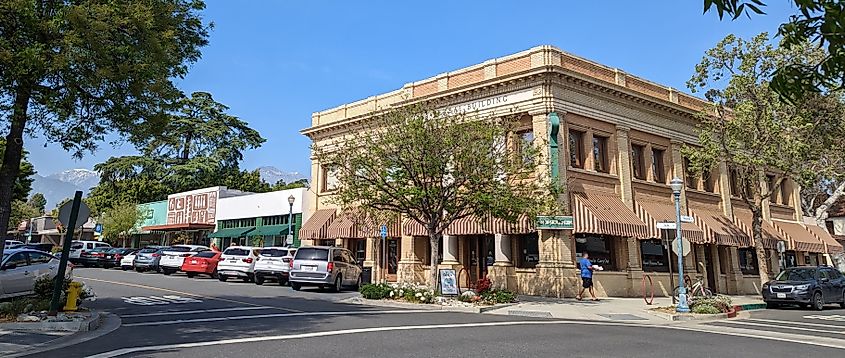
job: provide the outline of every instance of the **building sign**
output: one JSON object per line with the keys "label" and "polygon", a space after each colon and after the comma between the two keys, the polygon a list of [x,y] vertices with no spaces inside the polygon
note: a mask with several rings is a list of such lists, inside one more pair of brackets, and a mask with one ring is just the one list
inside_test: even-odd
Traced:
{"label": "building sign", "polygon": [[533,90],[529,89],[521,91],[492,96],[444,108],[444,112],[449,115],[455,115],[464,113],[468,113],[495,108],[518,103],[522,101],[533,99]]}
{"label": "building sign", "polygon": [[536,229],[570,230],[574,229],[574,220],[573,216],[536,216]]}
{"label": "building sign", "polygon": [[176,194],[168,198],[167,217],[167,224],[210,224],[212,225],[216,223],[216,207],[218,196],[217,190],[212,190],[207,192],[198,192],[186,194]]}

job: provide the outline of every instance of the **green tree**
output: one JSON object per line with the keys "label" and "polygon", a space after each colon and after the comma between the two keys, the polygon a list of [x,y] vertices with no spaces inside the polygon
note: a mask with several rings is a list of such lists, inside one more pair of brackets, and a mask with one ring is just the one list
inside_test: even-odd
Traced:
{"label": "green tree", "polygon": [[[845,20],[845,2],[838,0],[791,0],[798,12],[779,26],[779,34],[783,39],[782,46],[790,48],[802,48],[808,42],[827,50],[824,56],[813,62],[790,63],[784,64],[774,72],[769,84],[775,91],[791,101],[797,100],[806,93],[817,93],[842,89],[845,82],[845,50]],[[704,13],[714,9],[720,18],[729,17],[735,20],[744,14],[749,17],[753,14],[764,14],[765,3],[761,0],[704,0]]]}
{"label": "green tree", "polygon": [[[12,192],[12,200],[22,201],[25,202],[29,196],[36,172],[33,165],[28,160],[28,152],[24,150],[21,156],[19,169]],[[0,157],[4,156],[5,144],[5,140],[0,137]],[[17,225],[17,222],[12,224]]]}
{"label": "green tree", "polygon": [[[5,149],[0,170],[0,232],[7,232],[15,180],[19,176],[24,143],[24,132],[43,136],[79,157],[96,149],[98,143],[110,133],[126,136],[134,143],[143,142],[156,133],[166,118],[162,116],[162,107],[179,94],[171,79],[184,77],[190,65],[201,57],[200,48],[207,44],[209,25],[204,24],[198,12],[205,8],[203,0],[102,1],[94,0],[62,1],[5,0],[0,3],[0,103],[0,118],[7,123]],[[4,244],[0,240],[0,255]]]}
{"label": "green tree", "polygon": [[257,170],[249,171],[245,170],[241,171],[231,170],[223,177],[222,184],[228,188],[249,192],[260,193],[268,192],[274,190],[270,185],[262,180],[260,176],[260,172]]}
{"label": "green tree", "polygon": [[39,214],[44,212],[46,207],[47,201],[42,193],[36,193],[29,199],[28,204],[37,210]]}
{"label": "green tree", "polygon": [[138,225],[141,215],[136,204],[132,203],[119,203],[104,212],[102,217],[103,233],[103,237],[112,243],[116,244],[120,241],[122,246],[126,246],[126,238],[130,235],[132,230]]}
{"label": "green tree", "polygon": [[[544,182],[535,177],[539,154],[534,145],[522,146],[522,155],[516,156],[512,150],[517,139],[513,132],[515,121],[510,118],[489,118],[451,113],[419,105],[409,105],[361,122],[344,136],[325,146],[314,146],[312,150],[316,161],[322,164],[337,178],[336,189],[331,200],[344,207],[357,207],[365,214],[359,219],[364,223],[378,222],[391,215],[401,214],[426,228],[432,250],[430,267],[437,267],[438,243],[447,227],[457,220],[472,215],[479,217],[492,216],[514,222],[522,213],[532,216],[544,208],[549,191]],[[436,281],[436,270],[432,270],[429,280],[432,286]]]}
{"label": "green tree", "polygon": [[12,208],[11,212],[10,221],[11,226],[17,227],[17,225],[24,221],[40,216],[42,214],[36,208],[32,206],[28,203],[20,200],[14,200],[12,204]]}
{"label": "green tree", "polygon": [[278,191],[291,189],[302,188],[309,188],[309,179],[299,179],[287,184],[284,180],[280,180],[272,186],[272,191]]}
{"label": "green tree", "polygon": [[705,172],[721,161],[726,161],[733,170],[731,174],[740,193],[731,193],[739,196],[752,213],[752,235],[758,258],[761,282],[768,281],[768,264],[762,242],[762,214],[763,202],[779,191],[784,179],[800,180],[829,169],[830,164],[823,159],[825,153],[837,143],[841,144],[843,136],[843,105],[839,95],[808,95],[793,103],[783,102],[769,84],[778,69],[791,64],[812,62],[820,54],[809,46],[799,48],[775,47],[769,41],[768,35],[764,33],[748,41],[730,35],[708,51],[688,84],[692,91],[706,91],[706,98],[714,104],[699,116],[701,121],[698,131],[700,146],[685,148],[685,154],[690,157],[693,168],[699,172]]}

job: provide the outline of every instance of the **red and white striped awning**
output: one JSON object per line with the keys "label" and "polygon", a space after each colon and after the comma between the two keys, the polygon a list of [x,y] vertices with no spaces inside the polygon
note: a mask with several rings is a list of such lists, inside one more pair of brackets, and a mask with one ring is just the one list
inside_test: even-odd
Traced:
{"label": "red and white striped awning", "polygon": [[[785,237],[769,223],[763,219],[762,224],[762,243],[764,248],[775,250],[777,247],[777,241],[783,241],[789,244],[789,240]],[[753,224],[753,213],[749,210],[735,207],[734,210],[735,223],[744,231],[749,238],[750,244],[749,246],[754,246],[753,239],[752,222]]]}
{"label": "red and white striped awning", "polygon": [[336,209],[320,209],[313,213],[303,225],[299,232],[300,239],[314,240],[319,239],[327,239],[327,230],[334,219],[336,214]]}
{"label": "red and white striped awning", "polygon": [[616,194],[593,191],[589,193],[581,192],[572,192],[574,204],[574,214],[575,224],[574,233],[602,234],[625,237],[631,237],[644,239],[650,237],[649,230],[644,222],[620,200]]}
{"label": "red and white striped awning", "polygon": [[[635,207],[638,217],[647,224],[651,238],[661,238],[661,230],[656,228],[657,222],[675,222],[677,218],[674,206],[671,202],[662,203],[654,199],[642,197],[638,197],[635,203]],[[682,224],[682,235],[692,243],[699,244],[703,244],[708,243],[702,230],[693,224]]]}
{"label": "red and white striped awning", "polygon": [[[534,224],[530,217],[526,215],[520,215],[515,222],[511,223],[504,219],[489,216],[485,219],[479,219],[477,216],[471,215],[454,221],[445,231],[444,234],[449,235],[470,235],[493,234],[520,235],[535,232]],[[428,236],[428,231],[424,226],[411,219],[405,219],[402,224],[403,235],[412,236]]]}
{"label": "red and white striped awning", "polygon": [[831,235],[823,228],[819,226],[815,225],[809,225],[809,224],[805,227],[825,244],[825,248],[827,253],[833,253],[840,252],[844,251],[842,245]]}
{"label": "red and white striped awning", "polygon": [[800,223],[796,222],[776,220],[771,221],[774,226],[781,234],[789,239],[789,249],[792,250],[816,253],[825,253],[825,246],[823,242]]}
{"label": "red and white striped awning", "polygon": [[749,235],[740,228],[729,218],[723,214],[719,208],[706,205],[697,205],[690,203],[689,210],[694,219],[695,225],[703,230],[707,242],[719,245],[739,247],[749,247],[754,246]]}

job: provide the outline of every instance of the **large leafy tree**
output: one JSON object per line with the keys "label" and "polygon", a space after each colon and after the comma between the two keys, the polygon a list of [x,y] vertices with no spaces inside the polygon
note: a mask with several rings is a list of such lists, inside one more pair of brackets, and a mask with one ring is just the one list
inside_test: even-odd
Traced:
{"label": "large leafy tree", "polygon": [[[94,151],[109,132],[127,136],[134,142],[142,142],[158,131],[159,126],[153,123],[164,123],[160,108],[180,93],[170,80],[186,75],[189,64],[200,58],[200,48],[206,44],[209,26],[203,23],[198,13],[206,6],[202,0],[158,0],[136,1],[72,0],[43,1],[39,0],[5,0],[0,3],[0,118],[5,126],[6,140],[0,172],[0,233],[7,230],[15,180],[19,175],[24,143],[24,133],[43,136],[77,156]],[[0,239],[0,255],[4,244]]]}
{"label": "large leafy tree", "polygon": [[732,194],[739,196],[752,213],[752,235],[758,258],[761,281],[768,281],[768,264],[762,242],[762,214],[763,202],[779,191],[785,179],[799,180],[829,169],[830,163],[821,159],[827,151],[843,139],[843,105],[838,94],[814,94],[801,97],[799,102],[782,102],[770,84],[777,70],[791,64],[810,63],[825,54],[809,47],[776,47],[769,42],[768,35],[764,33],[749,40],[728,36],[707,52],[687,86],[694,92],[704,90],[706,96],[714,105],[700,115],[699,140],[701,145],[684,149],[695,169],[702,172],[710,169],[718,162],[724,160],[733,168],[731,175],[739,192]]}
{"label": "large leafy tree", "polygon": [[284,180],[280,180],[272,186],[272,190],[275,191],[285,190],[299,188],[308,188],[310,185],[308,179],[299,179],[287,184]]}
{"label": "large leafy tree", "polygon": [[42,193],[36,193],[29,199],[28,204],[34,208],[40,213],[44,213],[47,203],[46,199]]}
{"label": "large leafy tree", "polygon": [[119,239],[122,241],[121,246],[126,246],[126,239],[131,234],[131,230],[138,224],[141,216],[140,212],[136,204],[130,203],[120,203],[103,212],[103,237],[113,243],[118,243]]}
{"label": "large leafy tree", "polygon": [[[827,50],[824,56],[812,62],[784,64],[773,73],[770,84],[773,89],[790,101],[797,100],[806,93],[819,93],[843,88],[845,77],[845,43],[845,2],[838,0],[791,0],[798,12],[781,25],[778,33],[783,39],[782,46],[790,48],[802,48],[809,42]],[[744,14],[749,17],[753,14],[759,15],[764,14],[765,2],[761,0],[704,0],[704,12],[715,10],[720,19],[727,17],[736,19]]]}
{"label": "large leafy tree", "polygon": [[[331,200],[344,207],[357,207],[362,214],[358,219],[365,223],[399,214],[425,227],[431,246],[431,266],[437,267],[438,243],[446,229],[455,221],[471,215],[482,217],[492,216],[514,222],[520,214],[534,215],[549,202],[546,181],[537,179],[535,170],[541,159],[534,145],[524,145],[513,133],[515,121],[507,118],[488,118],[451,113],[420,105],[410,105],[386,112],[349,128],[349,132],[328,142],[318,137],[312,138],[321,144],[312,147],[315,160],[337,176],[337,184]],[[430,285],[436,283],[436,270],[431,270]]]}

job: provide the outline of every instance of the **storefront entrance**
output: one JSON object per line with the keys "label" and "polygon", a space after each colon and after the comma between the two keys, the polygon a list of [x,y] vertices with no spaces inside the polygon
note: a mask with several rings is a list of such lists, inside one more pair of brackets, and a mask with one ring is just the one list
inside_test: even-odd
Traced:
{"label": "storefront entrance", "polygon": [[[717,293],[716,274],[720,268],[716,267],[715,263],[712,257],[713,245],[705,245],[704,250],[704,263],[706,271],[707,286],[715,293]],[[698,265],[698,263],[695,264]]]}
{"label": "storefront entrance", "polygon": [[460,237],[462,245],[460,261],[463,265],[469,276],[469,280],[471,284],[476,282],[487,275],[488,267],[493,265],[495,260],[494,247],[494,237],[490,235],[483,235],[481,236],[464,236]]}
{"label": "storefront entrance", "polygon": [[398,265],[399,260],[401,253],[401,240],[397,239],[388,239],[386,248],[387,252],[387,274],[386,279],[391,282],[397,281]]}

